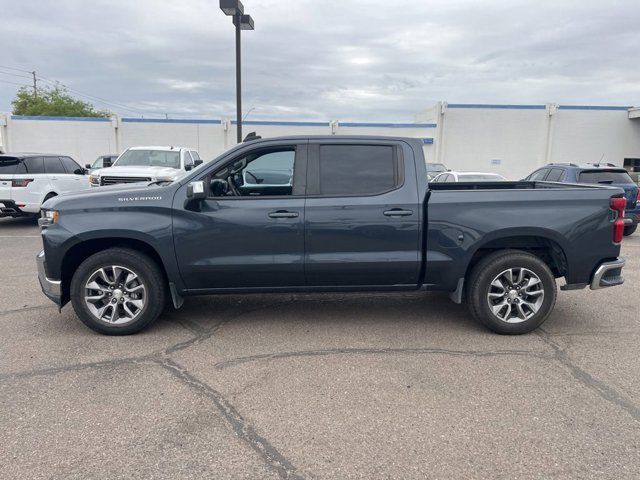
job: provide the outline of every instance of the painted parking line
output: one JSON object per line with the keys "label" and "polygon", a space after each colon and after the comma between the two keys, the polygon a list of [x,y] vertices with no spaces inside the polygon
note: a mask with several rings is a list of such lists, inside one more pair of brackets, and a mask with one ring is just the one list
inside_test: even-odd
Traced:
{"label": "painted parking line", "polygon": [[39,238],[42,236],[38,235],[0,235],[0,238]]}

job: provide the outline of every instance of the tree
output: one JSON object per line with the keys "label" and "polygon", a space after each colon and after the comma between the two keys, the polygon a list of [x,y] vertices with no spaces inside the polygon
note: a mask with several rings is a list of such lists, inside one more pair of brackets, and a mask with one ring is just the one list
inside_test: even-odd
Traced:
{"label": "tree", "polygon": [[17,93],[12,103],[14,115],[51,116],[88,117],[108,117],[113,114],[107,110],[95,110],[94,106],[89,103],[83,101],[72,97],[65,88],[58,86],[50,88],[39,88],[36,94],[27,87],[22,87]]}

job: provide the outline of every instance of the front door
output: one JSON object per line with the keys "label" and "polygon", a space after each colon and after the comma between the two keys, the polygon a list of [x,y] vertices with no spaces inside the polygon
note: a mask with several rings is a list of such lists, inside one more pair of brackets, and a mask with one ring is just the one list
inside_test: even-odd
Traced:
{"label": "front door", "polygon": [[422,206],[419,202],[413,151],[403,142],[373,142],[358,144],[348,140],[336,140],[334,144],[309,145],[307,196],[305,211],[306,278],[308,286],[325,287],[386,287],[416,285],[418,281],[421,256],[420,231]]}
{"label": "front door", "polygon": [[186,197],[186,184],[179,189],[174,200],[174,238],[176,254],[183,282],[188,289],[200,290],[233,288],[251,290],[304,286],[304,186],[306,159],[306,142],[284,144],[277,142],[243,151],[223,164],[210,168],[199,177],[209,188],[208,198],[190,203]]}

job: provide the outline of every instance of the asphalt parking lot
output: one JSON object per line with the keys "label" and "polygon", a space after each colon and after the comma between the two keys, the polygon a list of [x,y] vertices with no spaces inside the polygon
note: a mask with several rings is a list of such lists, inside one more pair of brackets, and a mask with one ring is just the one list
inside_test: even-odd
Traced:
{"label": "asphalt parking lot", "polygon": [[640,478],[640,233],[624,240],[623,254],[628,259],[623,287],[608,290],[560,292],[554,314],[537,333],[509,338],[489,333],[470,319],[465,310],[441,294],[273,295],[190,298],[182,310],[164,315],[151,329],[132,337],[101,337],[80,324],[69,305],[60,312],[39,291],[34,256],[42,246],[34,221],[2,219],[0,223],[0,404],[0,478],[617,478]]}

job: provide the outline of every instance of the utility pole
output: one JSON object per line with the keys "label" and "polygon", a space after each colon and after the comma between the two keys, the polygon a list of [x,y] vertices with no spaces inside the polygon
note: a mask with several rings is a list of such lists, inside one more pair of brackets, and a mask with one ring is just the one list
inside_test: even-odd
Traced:
{"label": "utility pole", "polygon": [[31,73],[33,77],[33,90],[34,98],[37,99],[37,80],[36,73],[37,72],[33,71]]}

